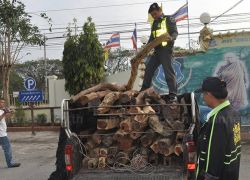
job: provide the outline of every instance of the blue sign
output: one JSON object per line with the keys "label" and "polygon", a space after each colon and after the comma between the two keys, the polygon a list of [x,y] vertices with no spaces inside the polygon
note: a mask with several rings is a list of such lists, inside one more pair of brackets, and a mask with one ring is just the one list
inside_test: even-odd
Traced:
{"label": "blue sign", "polygon": [[34,90],[36,87],[36,81],[31,77],[27,77],[29,78],[26,78],[24,82],[24,87],[27,89],[25,90],[31,91],[29,90]]}
{"label": "blue sign", "polygon": [[19,101],[23,103],[24,102],[39,102],[44,100],[43,92],[38,90],[33,90],[35,91],[20,91],[19,94]]}

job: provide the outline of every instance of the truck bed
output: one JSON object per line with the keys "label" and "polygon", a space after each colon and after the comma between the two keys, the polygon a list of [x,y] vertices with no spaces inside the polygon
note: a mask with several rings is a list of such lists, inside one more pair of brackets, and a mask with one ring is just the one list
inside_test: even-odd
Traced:
{"label": "truck bed", "polygon": [[99,169],[91,170],[81,169],[77,175],[72,179],[74,180],[184,180],[185,178],[185,173],[183,172],[183,168],[179,166],[173,167],[174,166],[168,167],[160,167],[158,166],[153,168],[150,172],[139,173],[133,172],[116,172],[112,170],[97,170]]}

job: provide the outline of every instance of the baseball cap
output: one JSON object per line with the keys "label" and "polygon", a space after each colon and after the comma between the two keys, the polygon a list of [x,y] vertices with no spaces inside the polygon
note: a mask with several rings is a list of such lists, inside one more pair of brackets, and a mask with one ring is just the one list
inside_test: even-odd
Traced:
{"label": "baseball cap", "polygon": [[148,13],[150,13],[155,10],[159,10],[160,8],[160,6],[156,3],[152,3],[154,4],[151,4],[149,8]]}
{"label": "baseball cap", "polygon": [[207,78],[203,80],[202,86],[201,88],[196,90],[195,92],[200,93],[205,91],[206,92],[219,92],[217,93],[224,91],[225,91],[227,84],[226,86],[226,82],[225,82],[219,78],[217,77],[207,77]]}

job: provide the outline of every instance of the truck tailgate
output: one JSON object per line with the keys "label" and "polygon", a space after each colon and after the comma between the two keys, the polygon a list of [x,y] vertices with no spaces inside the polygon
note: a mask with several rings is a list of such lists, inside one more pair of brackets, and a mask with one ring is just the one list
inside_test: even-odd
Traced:
{"label": "truck tailgate", "polygon": [[88,171],[83,169],[72,179],[75,180],[184,180],[185,178],[185,174],[182,169],[181,167],[175,168],[171,167],[167,168],[159,168],[157,167],[153,170],[155,171],[141,173],[131,172],[115,172],[111,170],[98,170]]}

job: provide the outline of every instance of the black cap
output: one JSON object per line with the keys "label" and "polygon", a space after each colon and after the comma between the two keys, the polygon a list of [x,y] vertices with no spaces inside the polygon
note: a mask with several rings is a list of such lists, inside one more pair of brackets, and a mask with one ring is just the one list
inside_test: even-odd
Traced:
{"label": "black cap", "polygon": [[203,80],[202,87],[194,92],[197,92],[198,93],[206,91],[204,92],[217,92],[219,93],[226,90],[226,82],[222,81],[220,78],[216,77],[207,77],[207,78]]}
{"label": "black cap", "polygon": [[155,10],[160,10],[161,9],[159,5],[156,3],[152,3],[154,4],[151,4],[149,8],[148,13],[150,13]]}

